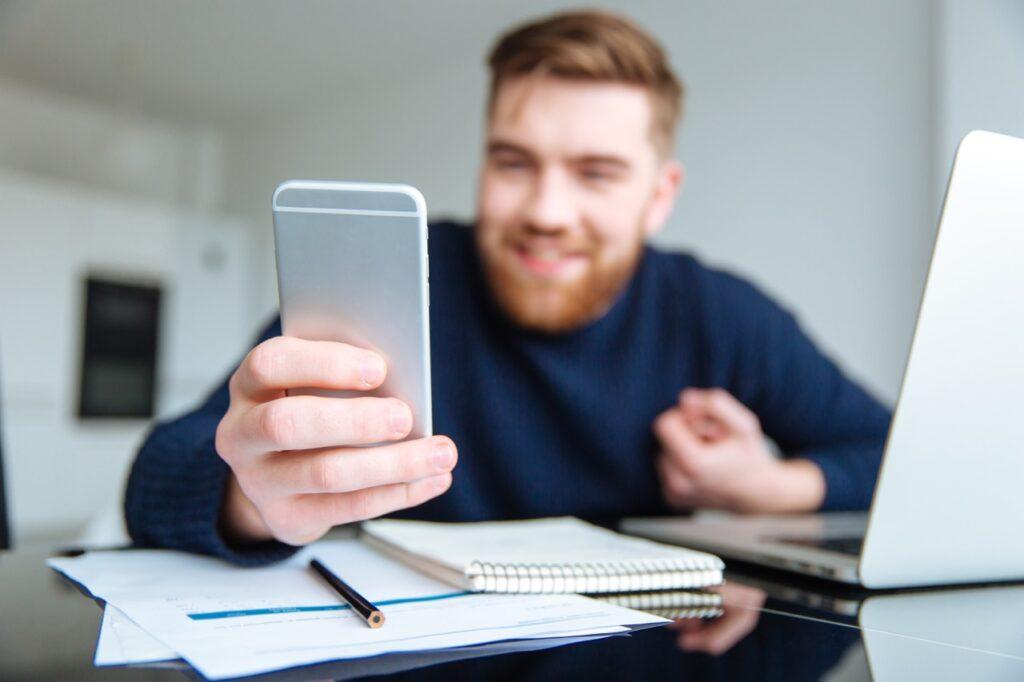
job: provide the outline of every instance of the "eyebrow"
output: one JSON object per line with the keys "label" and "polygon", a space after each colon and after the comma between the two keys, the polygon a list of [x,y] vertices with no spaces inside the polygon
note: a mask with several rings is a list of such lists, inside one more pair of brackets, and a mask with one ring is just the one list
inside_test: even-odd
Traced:
{"label": "eyebrow", "polygon": [[623,169],[628,169],[631,165],[628,161],[620,157],[614,155],[592,154],[586,154],[574,158],[573,161],[577,163],[610,166]]}
{"label": "eyebrow", "polygon": [[[629,161],[619,156],[612,154],[586,153],[571,158],[571,163],[582,164],[593,164],[611,166],[627,170],[631,165]],[[516,153],[533,159],[537,156],[528,149],[517,144],[503,140],[492,140],[487,143],[487,154],[508,153]]]}
{"label": "eyebrow", "polygon": [[488,141],[487,148],[487,154],[506,153],[516,153],[533,158],[534,154],[529,150],[523,147],[510,142],[499,140]]}

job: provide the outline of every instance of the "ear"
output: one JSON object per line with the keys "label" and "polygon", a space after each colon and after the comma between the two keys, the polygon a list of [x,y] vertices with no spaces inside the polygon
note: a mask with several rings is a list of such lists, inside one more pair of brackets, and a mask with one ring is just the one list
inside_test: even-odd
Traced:
{"label": "ear", "polygon": [[661,230],[672,211],[677,194],[685,179],[685,169],[679,160],[668,160],[663,162],[657,172],[654,189],[646,213],[643,226],[645,236],[649,238]]}

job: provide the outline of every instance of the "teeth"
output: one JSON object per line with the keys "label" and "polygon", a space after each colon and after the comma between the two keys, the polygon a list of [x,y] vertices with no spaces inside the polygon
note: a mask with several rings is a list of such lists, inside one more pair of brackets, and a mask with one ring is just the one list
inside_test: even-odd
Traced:
{"label": "teeth", "polygon": [[523,245],[517,247],[523,253],[535,260],[548,264],[557,264],[564,260],[573,257],[572,251],[564,251],[558,248],[548,248]]}

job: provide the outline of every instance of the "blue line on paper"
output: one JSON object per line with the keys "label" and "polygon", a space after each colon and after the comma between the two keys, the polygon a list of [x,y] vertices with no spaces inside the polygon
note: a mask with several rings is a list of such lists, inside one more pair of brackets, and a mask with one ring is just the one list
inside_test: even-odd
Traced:
{"label": "blue line on paper", "polygon": [[[200,621],[274,614],[339,611],[351,609],[347,604],[331,604],[327,605],[269,607],[265,608],[191,613],[187,614],[188,618],[195,621]],[[471,593],[464,591],[448,593],[419,597],[384,600],[374,602],[377,606],[434,601],[464,596]]]}

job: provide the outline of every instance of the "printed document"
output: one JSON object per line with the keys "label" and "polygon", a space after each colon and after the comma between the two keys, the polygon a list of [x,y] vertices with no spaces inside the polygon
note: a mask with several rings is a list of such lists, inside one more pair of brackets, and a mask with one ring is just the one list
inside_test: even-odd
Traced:
{"label": "printed document", "polygon": [[[575,595],[494,595],[465,593],[381,555],[355,539],[316,543],[286,562],[266,568],[239,568],[211,558],[160,550],[96,552],[73,558],[51,559],[48,564],[85,588],[94,596],[121,610],[127,618],[210,679],[249,675],[331,660],[476,645],[494,641],[603,634],[627,631],[630,627],[664,623],[664,619]],[[308,566],[309,558],[316,557],[386,613],[387,623],[383,628],[369,629]]]}
{"label": "printed document", "polygon": [[179,658],[176,652],[163,644],[133,622],[117,607],[109,604],[105,606],[93,663],[97,666],[118,666],[150,663],[174,660]]}
{"label": "printed document", "polygon": [[[605,634],[583,636],[503,641],[473,646],[400,653],[356,659],[347,659],[300,667],[301,673],[284,679],[328,679],[338,681],[395,673],[438,664],[502,654],[536,651],[591,641],[610,636]],[[153,638],[115,607],[106,605],[97,648],[95,665],[100,666],[180,667],[185,665],[176,654]],[[267,673],[276,679],[288,673]],[[261,675],[244,679],[262,679]]]}

